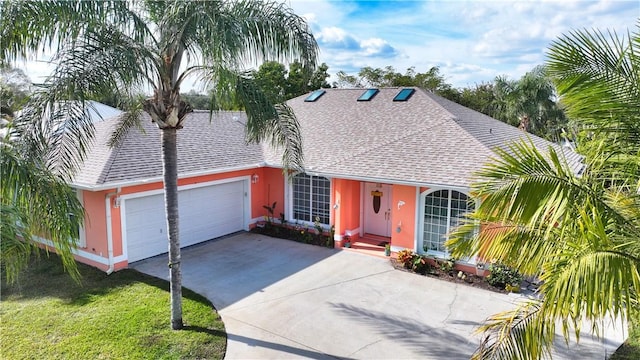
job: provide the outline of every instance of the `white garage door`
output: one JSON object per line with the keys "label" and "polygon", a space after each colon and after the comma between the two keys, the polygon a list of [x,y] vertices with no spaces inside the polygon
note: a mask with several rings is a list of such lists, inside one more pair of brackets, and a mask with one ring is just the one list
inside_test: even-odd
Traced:
{"label": "white garage door", "polygon": [[[179,191],[179,215],[180,241],[182,247],[195,244],[244,229],[245,219],[245,181],[239,181],[227,183]],[[127,245],[128,261],[131,262],[168,252],[167,230],[164,207],[164,194],[162,194],[124,200],[125,224],[125,233]]]}

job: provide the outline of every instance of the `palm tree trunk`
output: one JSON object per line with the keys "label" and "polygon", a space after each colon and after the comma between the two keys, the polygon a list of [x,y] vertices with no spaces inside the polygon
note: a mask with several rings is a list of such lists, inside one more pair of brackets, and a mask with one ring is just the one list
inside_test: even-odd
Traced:
{"label": "palm tree trunk", "polygon": [[182,280],[181,269],[181,262],[179,232],[178,196],[177,181],[177,128],[166,128],[162,130],[162,138],[163,170],[164,181],[165,207],[166,212],[169,246],[170,289],[171,301],[171,326],[173,330],[178,330],[183,327],[182,314],[182,299],[181,284]]}

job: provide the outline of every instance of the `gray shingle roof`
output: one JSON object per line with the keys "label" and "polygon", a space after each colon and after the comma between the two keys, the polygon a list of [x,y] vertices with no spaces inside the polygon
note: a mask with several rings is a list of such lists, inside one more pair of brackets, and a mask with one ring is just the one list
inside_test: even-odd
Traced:
{"label": "gray shingle roof", "polygon": [[[392,102],[393,97],[399,92],[400,88],[384,88],[371,101],[359,102],[355,100],[366,90],[362,89],[330,89],[315,102],[304,102],[306,95],[290,100],[289,104],[294,110],[301,124],[304,142],[306,168],[312,173],[378,180],[388,182],[457,186],[468,187],[473,179],[473,174],[495,155],[493,149],[498,146],[504,147],[507,143],[529,136],[540,149],[546,151],[549,145],[560,147],[538,137],[524,133],[516,128],[428,92],[418,89],[407,102]],[[580,158],[570,153],[570,162],[577,167]]]}
{"label": "gray shingle roof", "polygon": [[[246,145],[244,135],[246,116],[241,112],[222,112],[215,114],[210,123],[208,112],[196,111],[185,121],[184,128],[178,131],[178,170],[181,177],[192,173],[221,171],[234,168],[258,166],[263,163],[264,156],[260,145]],[[118,118],[112,118],[96,123],[96,140],[81,170],[76,174],[73,183],[80,186],[93,187],[103,187],[109,184],[162,178],[162,161],[160,132],[145,113],[142,120],[144,132],[134,129],[127,135],[119,147],[112,149],[107,146],[107,142],[117,122]]]}
{"label": "gray shingle roof", "polygon": [[[370,101],[355,101],[365,89],[327,89],[325,94],[314,102],[304,102],[306,95],[288,101],[301,124],[306,171],[327,176],[373,180],[390,183],[406,183],[431,186],[437,185],[467,187],[473,180],[473,174],[495,155],[494,149],[528,136],[541,150],[546,151],[549,145],[562,148],[543,139],[527,134],[516,128],[428,92],[418,89],[407,102],[392,102],[400,88],[384,88]],[[264,144],[245,144],[246,115],[241,112],[219,112],[209,122],[209,112],[190,113],[183,129],[178,132],[178,147],[179,173],[182,178],[190,174],[223,171],[235,168],[281,165],[279,152]],[[96,143],[82,169],[73,180],[76,185],[103,188],[111,184],[159,180],[162,175],[160,132],[145,114],[142,121],[145,131],[132,130],[119,148],[111,149],[105,145],[118,119],[109,119],[96,123]],[[580,156],[563,148],[569,162],[577,172],[581,168]]]}

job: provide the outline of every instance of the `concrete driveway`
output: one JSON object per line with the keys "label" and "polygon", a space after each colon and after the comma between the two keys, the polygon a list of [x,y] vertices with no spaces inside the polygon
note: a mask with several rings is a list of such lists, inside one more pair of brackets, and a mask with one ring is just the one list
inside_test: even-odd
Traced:
{"label": "concrete driveway", "polygon": [[[342,358],[349,359],[468,359],[479,343],[479,337],[471,334],[489,315],[511,308],[521,297],[517,295],[505,295],[395,270],[387,260],[356,253],[324,248],[248,233],[242,233],[182,250],[183,285],[205,296],[212,301],[224,321],[228,337],[226,359]],[[602,359],[613,352],[624,339],[619,325],[616,331],[609,331],[606,339],[597,341],[588,336],[581,337],[580,346],[557,343],[554,359]],[[134,269],[162,278],[168,278],[167,260],[165,255],[135,263]],[[189,322],[189,314],[185,313],[185,321]]]}

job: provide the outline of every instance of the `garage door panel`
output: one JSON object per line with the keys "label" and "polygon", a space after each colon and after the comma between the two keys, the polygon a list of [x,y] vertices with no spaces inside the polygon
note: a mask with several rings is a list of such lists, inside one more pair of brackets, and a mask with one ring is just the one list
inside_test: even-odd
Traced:
{"label": "garage door panel", "polygon": [[127,240],[132,239],[142,241],[128,241],[127,247],[128,249],[129,261],[133,261],[167,252],[166,221],[164,210],[164,196],[161,194],[126,201],[126,232]]}
{"label": "garage door panel", "polygon": [[[181,246],[188,246],[244,229],[245,208],[244,181],[237,181],[223,184],[182,190],[178,193],[180,237]],[[126,200],[126,228],[128,256],[130,262],[139,260],[167,252],[168,246],[163,194]]]}

